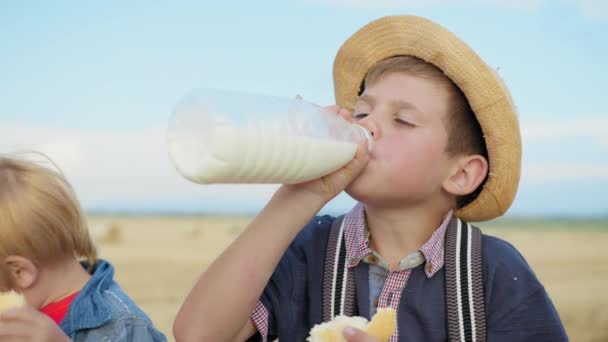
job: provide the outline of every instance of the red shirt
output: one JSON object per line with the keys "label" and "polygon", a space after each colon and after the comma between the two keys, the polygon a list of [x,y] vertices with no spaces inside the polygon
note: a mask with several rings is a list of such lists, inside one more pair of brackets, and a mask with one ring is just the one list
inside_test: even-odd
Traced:
{"label": "red shirt", "polygon": [[40,311],[48,316],[52,319],[59,325],[63,319],[66,315],[70,305],[79,292],[78,291],[58,301],[49,304],[40,309]]}

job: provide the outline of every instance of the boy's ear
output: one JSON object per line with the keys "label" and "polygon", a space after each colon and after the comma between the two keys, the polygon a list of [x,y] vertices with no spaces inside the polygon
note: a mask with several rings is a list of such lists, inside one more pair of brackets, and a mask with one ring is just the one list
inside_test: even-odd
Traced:
{"label": "boy's ear", "polygon": [[13,287],[20,290],[24,290],[30,288],[36,281],[39,275],[39,270],[29,259],[19,256],[7,256],[4,261],[4,266],[7,271],[6,274]]}
{"label": "boy's ear", "polygon": [[477,188],[484,180],[488,171],[488,162],[482,155],[468,155],[464,156],[458,157],[451,172],[442,184],[445,191],[453,195],[460,196],[468,195],[477,189]]}

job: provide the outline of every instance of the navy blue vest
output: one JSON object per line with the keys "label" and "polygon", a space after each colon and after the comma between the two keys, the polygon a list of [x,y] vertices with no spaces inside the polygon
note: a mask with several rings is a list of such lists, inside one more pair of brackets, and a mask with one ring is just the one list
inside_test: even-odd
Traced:
{"label": "navy blue vest", "polygon": [[[544,288],[520,253],[509,243],[494,237],[482,235],[487,337],[487,341],[568,341],[559,316]],[[323,268],[330,228],[334,218],[329,216],[315,217],[298,235],[283,256],[267,285],[260,300],[269,312],[269,341],[278,338],[282,341],[305,341],[312,326],[322,322]],[[412,271],[404,290],[398,311],[398,322],[401,341],[447,341],[447,334],[445,296],[445,274],[443,268],[429,279],[424,272],[424,265],[420,265]],[[369,289],[368,264],[360,263],[355,269],[356,290],[358,314],[369,319]],[[261,340],[259,334],[251,340]]]}

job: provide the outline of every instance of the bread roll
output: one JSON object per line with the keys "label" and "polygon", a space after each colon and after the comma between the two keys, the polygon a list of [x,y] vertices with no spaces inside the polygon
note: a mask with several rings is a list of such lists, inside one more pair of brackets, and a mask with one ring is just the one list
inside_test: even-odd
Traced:
{"label": "bread roll", "polygon": [[379,308],[368,324],[367,318],[355,316],[353,317],[341,316],[337,316],[331,321],[315,325],[310,331],[309,342],[346,342],[342,334],[343,329],[348,326],[357,328],[364,331],[381,341],[386,342],[394,332],[396,327],[396,311],[392,308]]}
{"label": "bread roll", "polygon": [[26,306],[26,302],[24,296],[13,291],[8,292],[0,292],[0,312],[13,308],[18,307],[22,307]]}

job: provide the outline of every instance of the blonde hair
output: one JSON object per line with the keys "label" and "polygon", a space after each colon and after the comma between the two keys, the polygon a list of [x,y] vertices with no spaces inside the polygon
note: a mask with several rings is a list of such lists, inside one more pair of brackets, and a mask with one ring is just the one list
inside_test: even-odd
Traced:
{"label": "blonde hair", "polygon": [[87,260],[89,269],[93,267],[97,259],[96,249],[90,237],[83,212],[72,188],[61,172],[43,166],[38,163],[21,158],[0,156],[0,259],[12,255],[18,255],[26,258],[38,265],[59,260],[66,257],[83,258]]}

